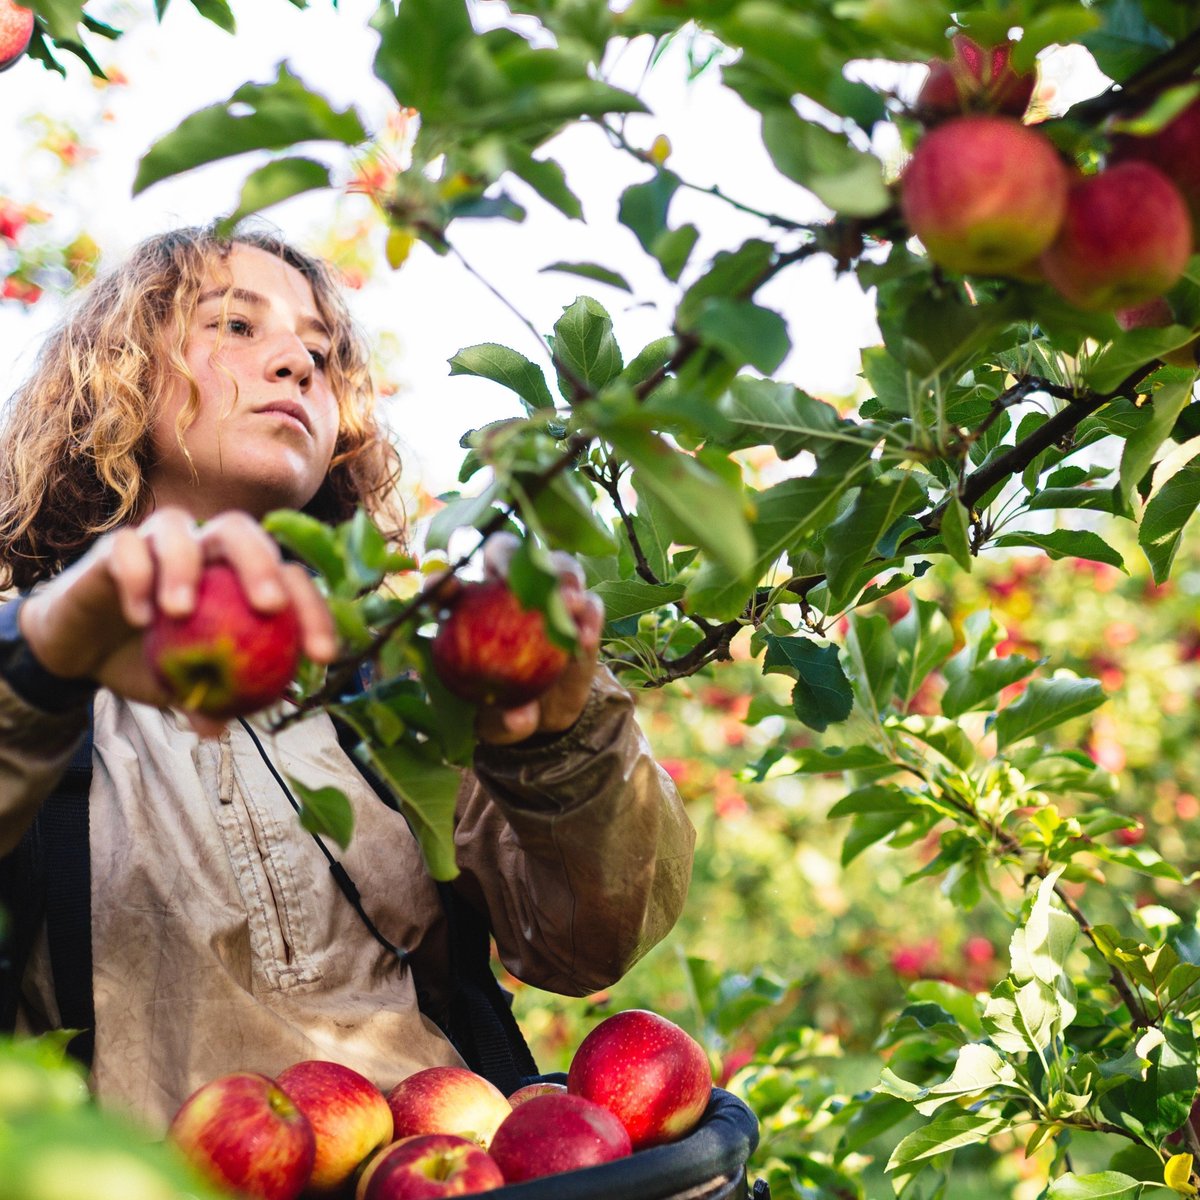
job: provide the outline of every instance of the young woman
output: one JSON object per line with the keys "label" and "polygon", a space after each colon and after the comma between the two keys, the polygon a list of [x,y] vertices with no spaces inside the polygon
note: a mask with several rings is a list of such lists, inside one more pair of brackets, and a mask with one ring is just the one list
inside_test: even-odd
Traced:
{"label": "young woman", "polygon": [[[265,233],[222,241],[203,228],[150,238],[119,269],[91,286],[46,343],[31,378],[14,396],[0,426],[0,582],[23,593],[0,610],[0,852],[14,848],[55,786],[90,719],[93,734],[89,841],[95,1042],[91,1084],[101,1101],[162,1126],[198,1084],[234,1069],[276,1073],[304,1058],[338,1059],[386,1087],[420,1067],[461,1061],[437,1023],[452,1001],[446,912],[406,824],[358,774],[323,714],[276,733],[258,719],[226,725],[174,709],[141,659],[140,642],[154,605],[186,614],[204,561],[230,561],[256,607],[297,606],[309,657],[327,663],[336,652],[331,618],[305,570],[284,561],[258,521],[271,508],[295,507],[336,522],[362,504],[386,525],[397,460],[374,418],[365,349],[326,266]],[[693,834],[678,798],[634,722],[631,699],[595,661],[602,614],[592,596],[570,589],[585,651],[546,694],[521,709],[480,713],[479,749],[456,802],[457,892],[485,916],[505,966],[523,981],[566,994],[584,994],[613,982],[672,926],[687,892]],[[288,777],[343,789],[356,809],[356,834],[342,860],[375,931],[339,890],[317,841],[301,829],[285,790]],[[60,1026],[46,938],[37,941],[22,980],[18,1027],[32,1033]]]}

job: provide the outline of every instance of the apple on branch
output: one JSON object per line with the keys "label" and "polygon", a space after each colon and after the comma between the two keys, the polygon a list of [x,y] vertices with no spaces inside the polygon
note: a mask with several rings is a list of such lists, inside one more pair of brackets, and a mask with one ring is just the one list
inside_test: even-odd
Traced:
{"label": "apple on branch", "polygon": [[279,1074],[276,1080],[309,1122],[315,1138],[315,1156],[308,1188],[314,1194],[329,1194],[341,1188],[372,1153],[392,1140],[394,1122],[384,1093],[362,1074],[337,1062],[318,1060],[307,1060],[292,1065]]}
{"label": "apple on branch", "polygon": [[535,1096],[518,1105],[498,1128],[488,1151],[499,1166],[507,1183],[515,1183],[624,1158],[633,1152],[629,1134],[617,1116],[606,1108],[582,1096],[561,1092]]}
{"label": "apple on branch", "polygon": [[979,115],[956,117],[927,132],[918,143],[900,181],[902,213],[911,232],[922,241],[932,262],[954,272],[1000,275],[1022,272],[1054,240],[1066,208],[1069,174],[1054,145],[1044,135],[1009,117]]}
{"label": "apple on branch", "polygon": [[603,1105],[621,1119],[635,1149],[675,1140],[689,1132],[699,1122],[711,1098],[712,1076],[707,1056],[700,1044],[675,1023],[648,1010],[632,1009],[611,1015],[589,1032],[573,1055],[568,1072],[568,1091]]}
{"label": "apple on branch", "polygon": [[1109,163],[1114,164],[1126,161],[1146,162],[1162,171],[1178,188],[1190,212],[1194,240],[1200,246],[1200,98],[1197,98],[1154,133],[1141,136],[1123,133],[1114,136]]}
{"label": "apple on branch", "polygon": [[356,1191],[356,1200],[438,1200],[442,1197],[467,1196],[494,1190],[503,1186],[505,1180],[498,1164],[475,1141],[451,1134],[439,1133],[406,1137],[384,1148],[369,1162]]}
{"label": "apple on branch", "polygon": [[1011,66],[1012,42],[1005,41],[986,49],[965,34],[959,33],[952,40],[952,58],[929,61],[929,74],[916,99],[915,112],[922,121],[930,123],[973,111],[991,112],[1020,118],[1029,106],[1036,84],[1036,72],[1018,72]]}
{"label": "apple on branch", "polygon": [[302,643],[301,624],[293,606],[263,614],[251,606],[231,565],[216,561],[205,566],[198,584],[193,612],[181,618],[158,611],[143,639],[143,650],[149,665],[179,707],[219,719],[251,714],[280,700],[297,671]]}
{"label": "apple on branch", "polygon": [[0,0],[0,71],[8,69],[26,52],[31,40],[36,16],[30,8],[14,3],[13,0]]}
{"label": "apple on branch", "polygon": [[198,1088],[179,1108],[169,1127],[167,1136],[195,1166],[215,1182],[250,1200],[296,1200],[309,1181],[315,1157],[315,1138],[308,1121],[284,1090],[264,1075],[242,1071],[214,1079]]}
{"label": "apple on branch", "polygon": [[487,1150],[497,1128],[511,1111],[511,1105],[503,1093],[488,1080],[464,1067],[436,1066],[418,1071],[396,1084],[387,1095],[387,1103],[391,1111],[396,1139],[418,1134],[447,1133],[465,1137]]}

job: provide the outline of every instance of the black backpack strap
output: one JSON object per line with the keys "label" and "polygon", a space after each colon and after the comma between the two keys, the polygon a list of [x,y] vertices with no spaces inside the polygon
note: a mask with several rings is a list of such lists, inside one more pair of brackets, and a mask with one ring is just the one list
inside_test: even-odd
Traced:
{"label": "black backpack strap", "polygon": [[0,973],[0,1028],[8,1032],[14,1028],[25,970],[43,920],[46,925],[54,988],[63,1028],[80,1031],[67,1046],[70,1053],[89,1068],[94,1051],[94,1004],[92,974],[90,848],[87,802],[92,772],[92,740],[90,715],[87,730],[58,786],[43,804],[18,847],[0,861],[0,896],[7,918]]}
{"label": "black backpack strap", "polygon": [[[490,965],[491,937],[488,919],[447,883],[437,885],[447,920],[452,994],[448,1012],[439,1019],[431,1014],[470,1067],[507,1095],[537,1074],[537,1066],[513,1014],[510,995],[501,987]],[[349,723],[333,718],[340,745],[385,804],[395,809],[395,800],[385,783],[358,760],[352,751],[360,739]]]}

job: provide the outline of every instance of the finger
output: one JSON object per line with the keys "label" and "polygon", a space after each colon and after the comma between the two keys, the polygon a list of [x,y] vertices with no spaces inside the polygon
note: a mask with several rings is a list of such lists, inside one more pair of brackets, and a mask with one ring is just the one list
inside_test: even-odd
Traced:
{"label": "finger", "polygon": [[304,651],[309,658],[318,663],[330,663],[336,657],[338,646],[334,621],[328,606],[305,569],[297,564],[285,564],[283,571],[283,582],[300,621],[304,640]]}
{"label": "finger", "polygon": [[157,608],[173,617],[182,617],[190,613],[195,603],[195,592],[203,561],[196,539],[195,521],[181,509],[169,508],[155,513],[137,528],[136,534],[150,556],[154,570],[154,599]]}
{"label": "finger", "polygon": [[512,558],[520,546],[520,539],[510,532],[500,532],[490,536],[483,544],[483,564],[485,575],[494,578],[507,578]]}
{"label": "finger", "polygon": [[576,623],[580,654],[589,657],[594,657],[599,648],[604,622],[604,608],[603,601],[591,591],[565,596],[568,611]]}
{"label": "finger", "polygon": [[541,706],[537,699],[524,705],[513,708],[504,709],[491,706],[481,706],[476,715],[476,734],[479,740],[496,745],[509,745],[526,739],[538,731],[541,720]]}
{"label": "finger", "polygon": [[560,584],[564,585],[571,590],[584,588],[586,581],[584,572],[580,563],[571,555],[564,551],[554,551],[551,557],[559,576]]}
{"label": "finger", "polygon": [[107,544],[105,568],[112,582],[122,617],[132,628],[145,628],[153,618],[156,606],[157,570],[150,543],[132,529],[125,529],[115,534]]}

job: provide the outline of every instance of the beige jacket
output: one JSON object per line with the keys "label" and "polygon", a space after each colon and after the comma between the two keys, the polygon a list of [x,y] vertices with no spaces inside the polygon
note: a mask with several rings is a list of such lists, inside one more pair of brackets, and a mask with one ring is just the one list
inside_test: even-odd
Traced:
{"label": "beige jacket", "polygon": [[[350,765],[323,714],[274,735],[259,723],[259,737],[281,773],[314,787],[336,784],[349,796],[356,814],[355,837],[342,859],[374,923],[394,943],[414,952],[413,965],[404,968],[375,941],[332,879],[328,865],[244,729],[235,723],[218,739],[201,740],[174,714],[99,693],[94,706],[95,751],[90,805],[96,1042],[92,1084],[102,1102],[162,1128],[193,1088],[234,1069],[274,1074],[302,1058],[336,1059],[361,1071],[385,1089],[417,1068],[460,1061],[445,1037],[417,1008],[414,973],[436,999],[445,997],[445,930],[440,901],[404,819],[384,805]],[[635,725],[631,697],[604,672],[577,726],[547,745],[484,751],[459,794],[456,839],[463,892],[487,907],[502,962],[520,980],[564,994],[583,995],[612,983],[672,927],[686,896],[694,835],[677,794]],[[50,716],[29,708],[0,681],[0,851],[14,845],[62,770],[81,731],[81,716]],[[19,1027],[28,1033],[56,1028],[58,1020],[44,936],[26,973]]]}

